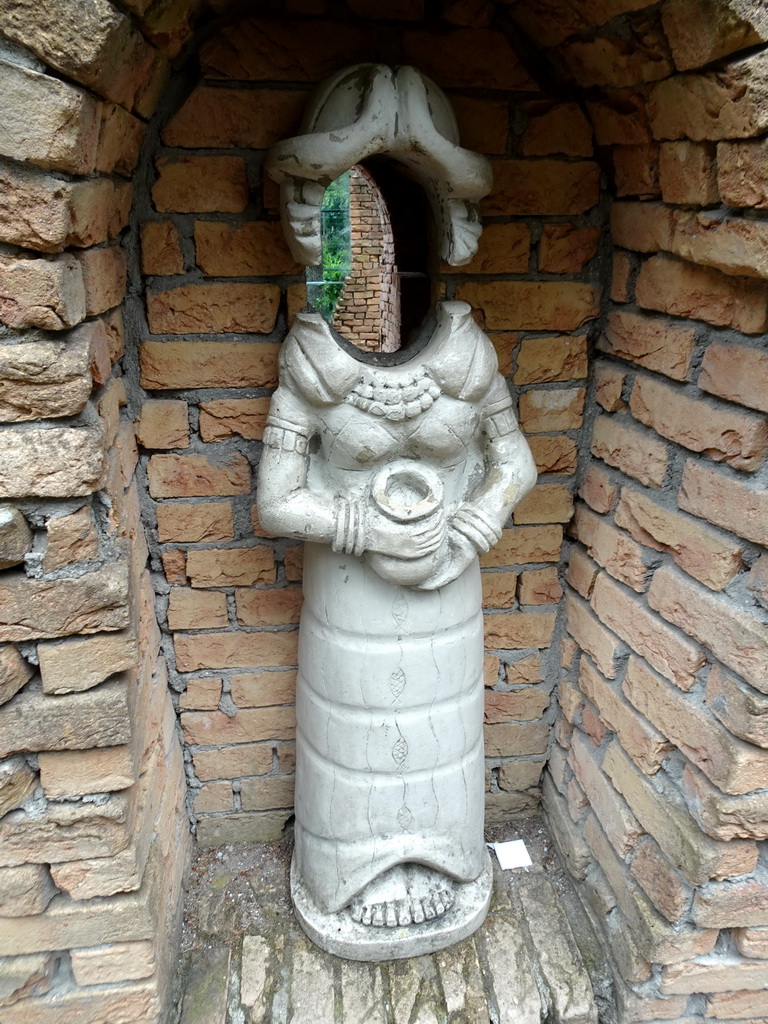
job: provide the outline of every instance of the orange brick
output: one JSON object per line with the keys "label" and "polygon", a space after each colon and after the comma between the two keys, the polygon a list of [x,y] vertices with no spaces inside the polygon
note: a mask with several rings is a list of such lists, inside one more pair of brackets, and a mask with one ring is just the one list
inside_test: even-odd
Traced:
{"label": "orange brick", "polygon": [[141,269],[143,274],[160,276],[180,274],[184,272],[184,264],[177,227],[170,221],[148,221],[141,226]]}
{"label": "orange brick", "polygon": [[587,360],[587,336],[582,335],[574,337],[566,336],[540,337],[522,340],[517,357],[517,367],[514,377],[514,383],[519,385],[524,384],[566,381],[586,378],[588,369]]}
{"label": "orange brick", "polygon": [[276,285],[249,283],[210,282],[183,285],[174,289],[157,291],[147,295],[147,312],[150,329],[153,334],[222,333],[269,333],[275,325],[281,290]]}
{"label": "orange brick", "polygon": [[440,266],[443,273],[495,274],[526,273],[529,267],[531,240],[530,230],[527,225],[519,223],[508,224],[490,224],[486,225],[481,236],[477,253],[470,263],[458,268],[445,263]]}
{"label": "orange brick", "polygon": [[535,684],[543,681],[544,677],[541,664],[541,657],[539,653],[534,653],[519,658],[515,662],[504,663],[504,677],[507,684],[511,686]]}
{"label": "orange brick", "polygon": [[526,606],[557,604],[562,597],[562,588],[559,581],[556,568],[551,567],[523,572],[520,577],[518,596],[520,604]]}
{"label": "orange brick", "polygon": [[673,231],[673,209],[657,202],[640,202],[626,201],[613,203],[610,216],[611,234],[615,244],[629,250],[644,253],[653,253],[670,247]]}
{"label": "orange brick", "polygon": [[612,258],[612,269],[610,295],[611,299],[615,302],[623,303],[631,301],[632,291],[630,282],[634,267],[630,254],[621,250],[614,250]]}
{"label": "orange brick", "polygon": [[690,892],[689,888],[679,874],[669,863],[654,841],[649,836],[643,836],[637,846],[635,855],[630,865],[630,874],[640,885],[660,912],[671,922],[679,921],[684,912]]}
{"label": "orange brick", "polygon": [[201,782],[216,779],[235,779],[240,777],[266,774],[273,769],[273,749],[270,743],[244,743],[233,746],[210,749],[196,750],[191,753],[196,775]]}
{"label": "orange brick", "polygon": [[707,679],[706,692],[707,705],[718,719],[732,733],[739,738],[763,748],[768,748],[768,698],[737,678],[727,673],[718,665],[713,665]]}
{"label": "orange brick", "polygon": [[545,159],[536,161],[520,160],[497,160],[492,162],[494,179],[493,191],[481,204],[482,213],[489,216],[533,216],[563,216],[581,213],[594,207],[599,199],[600,170],[597,164],[589,161],[571,162]]}
{"label": "orange brick", "polygon": [[200,677],[188,679],[186,688],[179,696],[179,707],[183,710],[213,710],[217,709],[221,698],[222,686],[221,678]]}
{"label": "orange brick", "polygon": [[231,148],[236,147],[262,149],[296,133],[307,99],[306,93],[300,90],[228,89],[199,85],[161,132],[164,145],[185,148]]}
{"label": "orange brick", "polygon": [[627,407],[622,397],[623,391],[627,377],[627,373],[622,371],[617,365],[600,360],[594,363],[593,373],[595,392],[595,400],[606,412],[614,412],[622,410]]}
{"label": "orange brick", "polygon": [[234,388],[239,387],[276,387],[278,374],[277,364],[280,347],[272,343],[210,342],[145,342],[140,346],[141,385],[148,390],[180,389],[216,387]]}
{"label": "orange brick", "polygon": [[676,75],[653,87],[649,104],[649,115],[655,139],[667,140],[687,138],[696,141],[747,138],[764,134],[768,126],[768,112],[762,98],[768,71],[768,60],[762,51],[706,74]]}
{"label": "orange brick", "polygon": [[[174,642],[177,670],[181,672],[197,671],[205,669],[241,668],[296,665],[297,661],[297,631],[246,633],[238,629],[234,631],[202,634],[175,633]],[[210,743],[229,743],[250,741],[260,738],[246,731],[238,739],[228,738],[214,739]],[[233,735],[225,732],[224,736]],[[263,738],[269,738],[269,733]]]}
{"label": "orange brick", "polygon": [[581,648],[588,653],[604,675],[611,679],[616,677],[616,660],[621,648],[619,640],[602,625],[584,602],[576,598],[572,593],[568,592],[565,599],[566,625],[569,633]]}
{"label": "orange brick", "polygon": [[578,494],[596,513],[605,514],[610,512],[618,494],[618,487],[612,483],[609,474],[601,467],[593,464],[588,467]]}
{"label": "orange brick", "polygon": [[705,391],[764,412],[768,412],[768,352],[740,345],[713,343],[706,350],[697,384]]}
{"label": "orange brick", "polygon": [[232,675],[231,690],[232,699],[239,708],[260,707],[293,703],[295,699],[296,681],[296,669],[275,669],[254,673]]}
{"label": "orange brick", "polygon": [[526,687],[521,689],[505,692],[489,691],[485,693],[485,707],[484,720],[488,723],[499,723],[511,720],[527,721],[539,719],[549,707],[551,696],[550,692],[539,687]]}
{"label": "orange brick", "polygon": [[488,330],[543,330],[568,331],[575,330],[597,315],[599,308],[598,292],[593,285],[575,282],[497,281],[493,282],[465,282],[457,288],[457,299],[469,302],[472,307],[483,312]]}
{"label": "orange brick", "polygon": [[489,334],[490,339],[493,344],[496,351],[499,363],[499,371],[504,377],[509,376],[512,372],[512,357],[519,343],[520,337],[519,333],[515,332],[494,332]]}
{"label": "orange brick", "polygon": [[[591,604],[593,609],[603,624],[628,643],[631,648],[647,660],[655,669],[681,689],[689,690],[694,684],[696,674],[707,660],[699,647],[670,627],[657,615],[647,609],[639,600],[603,574],[596,579]],[[654,610],[658,610],[649,597],[649,602]],[[658,570],[651,588],[662,570]]]}
{"label": "orange brick", "polygon": [[560,50],[561,58],[574,80],[583,88],[598,86],[624,87],[664,78],[674,70],[669,54],[669,49],[658,19],[651,16],[639,15],[627,18],[622,30],[618,32],[609,25],[590,39],[577,39],[564,45]]}
{"label": "orange brick", "polygon": [[590,599],[594,585],[599,569],[595,564],[580,547],[574,545],[570,548],[568,564],[565,577],[567,583],[577,591],[586,600]]}
{"label": "orange brick", "polygon": [[286,579],[292,582],[296,582],[301,581],[303,572],[303,544],[298,545],[289,545],[285,547],[284,562],[284,570]]}
{"label": "orange brick", "polygon": [[136,436],[139,444],[148,449],[188,448],[189,439],[188,402],[180,400],[150,400],[143,402],[139,419],[136,426]]}
{"label": "orange brick", "polygon": [[614,90],[598,99],[588,100],[586,104],[598,146],[642,144],[652,138],[648,117],[646,93],[630,89]]}
{"label": "orange brick", "polygon": [[485,757],[511,757],[545,753],[547,748],[548,738],[548,727],[546,723],[535,722],[527,723],[510,722],[498,724],[487,724],[484,728]]}
{"label": "orange brick", "polygon": [[552,104],[548,101],[536,101],[522,105],[522,109],[527,118],[527,123],[521,139],[521,151],[524,156],[546,156],[558,154],[587,157],[593,155],[592,128],[579,105],[575,103]]}
{"label": "orange brick", "polygon": [[170,630],[219,628],[228,626],[228,620],[226,596],[223,592],[209,591],[196,591],[185,588],[172,588],[170,592],[167,619]]}
{"label": "orange brick", "polygon": [[174,158],[162,157],[156,160],[157,179],[151,190],[152,201],[159,212],[191,213],[196,212],[221,212],[238,213],[244,210],[248,201],[248,189],[245,162],[241,157],[225,156],[196,156],[182,155]]}
{"label": "orange brick", "polygon": [[85,292],[85,304],[87,316],[99,314],[119,305],[125,296],[127,277],[126,258],[122,249],[117,246],[102,247],[75,254],[81,268]]}
{"label": "orange brick", "polygon": [[673,749],[673,744],[625,700],[597,670],[586,656],[582,656],[580,663],[579,684],[583,692],[597,708],[603,721],[616,735],[622,747],[644,774],[651,775],[656,773]]}
{"label": "orange brick", "polygon": [[579,504],[576,509],[570,531],[586,548],[590,556],[613,576],[636,591],[641,592],[645,589],[648,570],[644,557],[644,551],[642,547],[608,521],[596,515],[585,505]]}
{"label": "orange brick", "polygon": [[514,521],[516,525],[523,524],[564,523],[569,521],[573,512],[573,500],[569,488],[563,484],[539,484],[519,503],[514,512]]}
{"label": "orange brick", "polygon": [[614,848],[623,856],[629,853],[636,845],[643,831],[637,820],[595,762],[594,757],[583,737],[576,730],[574,734],[568,761],[594,812]]}
{"label": "orange brick", "polygon": [[435,38],[431,31],[416,30],[405,32],[402,39],[404,62],[415,64],[424,73],[441,83],[442,87],[461,87],[519,90],[537,89],[516,54],[506,34],[496,29],[465,28],[456,30],[440,37],[440,45],[435,45]]}
{"label": "orange brick", "polygon": [[637,541],[655,550],[668,552],[682,569],[714,590],[723,590],[742,567],[743,546],[730,540],[676,512],[667,511],[638,490],[623,488],[615,519],[616,524],[629,531]]}
{"label": "orange brick", "polygon": [[768,927],[745,927],[734,930],[734,939],[736,947],[742,956],[764,960],[768,959]]}
{"label": "orange brick", "polygon": [[262,546],[245,548],[197,549],[187,552],[187,570],[192,586],[197,588],[235,586],[250,586],[275,582],[276,574],[273,548]]}
{"label": "orange brick", "polygon": [[214,460],[202,455],[191,454],[187,455],[160,454],[151,456],[148,467],[148,483],[151,496],[156,498],[173,497],[194,497],[227,496],[239,494],[249,494],[251,490],[251,480],[250,465],[244,456],[235,454]]}
{"label": "orange brick", "polygon": [[293,808],[295,782],[293,776],[269,778],[243,780],[241,787],[241,802],[244,810],[266,810],[276,808]]}
{"label": "orange brick", "polygon": [[490,572],[485,570],[482,574],[483,608],[497,609],[514,607],[516,600],[517,573],[509,571],[500,571]]}
{"label": "orange brick", "polygon": [[677,380],[686,380],[696,342],[695,328],[661,318],[623,310],[616,310],[608,316],[604,331],[598,338],[597,347],[602,351],[664,374]]}
{"label": "orange brick", "polygon": [[186,552],[177,549],[164,552],[161,557],[164,573],[169,584],[177,584],[184,585],[188,583],[188,579],[186,573]]}
{"label": "orange brick", "polygon": [[204,541],[232,540],[234,536],[234,527],[232,507],[228,502],[197,502],[193,503],[164,503],[156,505],[158,540],[162,543],[170,541],[181,541],[189,543]]}
{"label": "orange brick", "polygon": [[717,6],[713,7],[705,0],[668,0],[662,11],[663,24],[676,65],[681,70],[692,70],[708,64],[721,57],[768,40],[768,24],[761,4],[743,4],[732,10],[723,11]]}
{"label": "orange brick", "polygon": [[240,624],[246,626],[280,625],[294,623],[298,624],[303,595],[300,587],[291,587],[265,590],[259,589],[243,589],[236,592],[237,619]]}
{"label": "orange brick", "polygon": [[722,473],[699,464],[694,460],[688,460],[685,465],[681,487],[678,496],[678,507],[759,544],[768,545],[768,496],[764,488],[753,488]]}
{"label": "orange brick", "polygon": [[660,179],[663,199],[666,203],[692,205],[710,205],[719,202],[718,175],[721,171],[719,158],[717,167],[715,161],[715,148],[713,144],[684,141],[662,143],[660,151]]}
{"label": "orange brick", "polygon": [[764,140],[751,140],[740,142],[722,142],[717,145],[717,184],[724,203],[735,207],[764,209],[768,208],[768,146]]}
{"label": "orange brick", "polygon": [[206,276],[223,277],[286,275],[301,273],[301,269],[291,255],[279,222],[253,221],[240,225],[209,221],[200,221],[195,224],[196,262]]}
{"label": "orange brick", "polygon": [[295,733],[295,712],[293,707],[272,707],[255,709],[241,709],[232,718],[219,711],[195,712],[184,712],[181,716],[181,724],[186,742],[194,746],[213,746],[253,742],[270,739],[292,739]]}
{"label": "orange brick", "polygon": [[539,433],[563,430],[579,429],[582,424],[586,391],[583,387],[570,389],[533,390],[522,393],[519,400],[519,415],[521,428],[526,433]]}
{"label": "orange brick", "polygon": [[555,623],[555,613],[546,612],[536,613],[512,612],[490,613],[484,617],[485,625],[485,647],[491,650],[509,650],[533,648],[544,648],[550,645]]}
{"label": "orange brick", "polygon": [[768,425],[764,417],[723,406],[704,405],[700,399],[687,396],[679,390],[651,377],[638,377],[630,397],[630,407],[635,418],[661,435],[693,451],[704,452],[715,461],[725,461],[739,470],[753,471],[761,465],[768,450]]}
{"label": "orange brick", "polygon": [[647,486],[662,487],[665,478],[668,461],[666,445],[653,435],[630,426],[614,417],[600,416],[595,419],[591,447],[592,454]]}
{"label": "orange brick", "polygon": [[543,436],[532,436],[527,439],[539,474],[571,474],[575,472],[577,467],[577,451],[575,441],[571,438],[562,435],[549,437]]}
{"label": "orange brick", "polygon": [[667,256],[653,256],[641,266],[636,289],[638,304],[646,308],[702,320],[717,327],[731,327],[746,334],[762,334],[768,324],[768,290],[764,284],[730,277],[718,270],[682,262]]}
{"label": "orange brick", "polygon": [[539,271],[562,274],[578,274],[596,256],[601,233],[600,227],[596,226],[581,227],[571,224],[543,224],[539,247]]}
{"label": "orange brick", "polygon": [[499,658],[495,655],[484,654],[483,665],[483,673],[484,685],[486,688],[495,687],[499,681],[501,663]]}
{"label": "orange brick", "polygon": [[563,533],[562,527],[558,525],[542,525],[540,526],[519,526],[503,530],[501,540],[488,553],[481,556],[480,563],[483,568],[496,568],[528,563],[559,562]]}
{"label": "orange brick", "polygon": [[758,619],[701,587],[672,567],[667,565],[656,571],[648,596],[649,604],[664,617],[710,650],[719,660],[763,692],[768,688],[768,627]]}
{"label": "orange brick", "polygon": [[642,199],[654,198],[660,195],[659,170],[659,148],[657,144],[644,144],[642,145],[613,147],[611,154],[613,163],[614,180],[617,196],[635,196]]}
{"label": "orange brick", "polygon": [[224,399],[200,403],[199,427],[201,436],[204,441],[216,441],[238,436],[251,440],[261,440],[270,404],[270,398],[257,398],[253,399]]}

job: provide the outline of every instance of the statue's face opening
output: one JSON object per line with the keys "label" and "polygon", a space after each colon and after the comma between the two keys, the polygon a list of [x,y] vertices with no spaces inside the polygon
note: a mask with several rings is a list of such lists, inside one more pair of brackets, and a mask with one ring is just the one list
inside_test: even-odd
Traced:
{"label": "statue's face opening", "polygon": [[431,281],[428,273],[431,227],[424,190],[393,161],[379,157],[355,166],[331,183],[324,192],[320,216],[321,238],[321,262],[306,271],[308,301],[337,332],[362,352],[391,353],[406,347],[418,332],[431,307]]}

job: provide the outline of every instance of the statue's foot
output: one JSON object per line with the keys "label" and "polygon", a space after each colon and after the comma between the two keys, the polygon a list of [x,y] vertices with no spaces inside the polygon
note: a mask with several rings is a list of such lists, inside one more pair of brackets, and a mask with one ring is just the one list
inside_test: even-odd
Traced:
{"label": "statue's foot", "polygon": [[398,865],[386,871],[367,886],[350,907],[351,916],[356,922],[377,927],[393,927],[417,924],[440,917],[448,911],[454,902],[453,882],[441,873],[418,864],[408,863]]}

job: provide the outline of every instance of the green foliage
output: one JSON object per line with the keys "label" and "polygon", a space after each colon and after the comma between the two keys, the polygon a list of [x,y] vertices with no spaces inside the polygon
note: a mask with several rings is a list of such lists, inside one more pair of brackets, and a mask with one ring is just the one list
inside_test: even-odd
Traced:
{"label": "green foliage", "polygon": [[312,306],[320,311],[326,320],[331,321],[346,280],[349,275],[351,266],[349,205],[349,171],[326,187],[321,212],[322,264],[315,272],[320,277],[307,280],[308,294]]}

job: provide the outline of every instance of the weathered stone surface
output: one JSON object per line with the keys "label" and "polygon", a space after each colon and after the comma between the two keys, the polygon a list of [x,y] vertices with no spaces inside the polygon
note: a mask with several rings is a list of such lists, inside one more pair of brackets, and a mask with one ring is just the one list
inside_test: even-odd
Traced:
{"label": "weathered stone surface", "polygon": [[57,891],[53,884],[47,867],[41,864],[28,864],[18,867],[0,867],[0,915],[10,918],[23,917],[41,914],[45,909]]}
{"label": "weathered stone surface", "polygon": [[752,488],[695,460],[688,460],[685,465],[682,483],[678,496],[678,503],[681,508],[735,533],[740,536],[764,545],[768,544],[768,496],[762,488]]}
{"label": "weathered stone surface", "polygon": [[231,388],[242,387],[276,387],[279,346],[272,343],[204,342],[145,342],[140,347],[141,385],[149,390],[219,387]]}
{"label": "weathered stone surface", "polygon": [[230,969],[231,950],[228,946],[209,944],[195,948],[192,954],[189,968],[190,974],[190,981],[185,991],[180,1024],[224,1024],[226,1017]]}
{"label": "weathered stone surface", "polygon": [[592,454],[637,480],[646,486],[661,487],[665,478],[668,462],[667,446],[655,435],[648,431],[641,430],[613,417],[599,415],[594,422],[591,450]]}
{"label": "weathered stone surface", "polygon": [[156,162],[158,177],[151,190],[152,201],[159,212],[188,213],[192,212],[209,213],[213,212],[238,213],[244,211],[248,201],[248,186],[245,162],[242,157],[226,156],[202,156],[182,154],[176,158],[160,157]]}
{"label": "weathered stone surface", "polygon": [[41,752],[37,755],[40,774],[40,783],[48,799],[68,798],[103,792],[113,792],[129,788],[137,780],[139,753],[136,749],[139,737],[135,728],[131,743],[85,750]]}
{"label": "weathered stone surface", "polygon": [[764,990],[768,984],[768,964],[760,961],[744,960],[734,956],[725,958],[714,957],[666,966],[662,971],[660,991],[664,995],[686,993],[730,993],[743,990]]}
{"label": "weathered stone surface", "polygon": [[215,460],[199,454],[182,455],[170,454],[158,454],[151,457],[148,468],[149,493],[155,498],[182,497],[230,496],[250,493],[251,487],[250,465],[244,455],[235,453]]}
{"label": "weathered stone surface", "polygon": [[37,777],[22,757],[12,757],[0,762],[0,817],[20,806],[26,798],[33,793],[37,784]]}
{"label": "weathered stone surface", "polygon": [[657,139],[676,139],[687,138],[696,141],[747,138],[762,134],[768,126],[768,55],[762,51],[715,71],[703,74],[677,75],[656,85],[651,94],[649,112],[654,134]]}
{"label": "weathered stone surface", "polygon": [[91,417],[89,424],[75,427],[25,428],[8,427],[0,430],[3,449],[3,459],[0,463],[0,497],[64,497],[88,495],[98,488],[102,475],[104,456],[104,432],[100,422],[93,422]]}
{"label": "weathered stone surface", "polygon": [[42,11],[32,0],[16,0],[0,12],[0,27],[6,35],[30,49],[48,64],[72,78],[120,104],[131,106],[137,93],[151,76],[156,53],[131,26],[129,19],[106,0],[92,0],[86,5],[72,5],[65,0],[51,0]]}
{"label": "weathered stone surface", "polygon": [[567,43],[559,49],[558,56],[572,79],[583,88],[598,86],[627,87],[664,78],[675,69],[669,57],[668,45],[657,19],[641,15],[634,19],[628,18],[620,33],[612,31],[610,26],[598,33],[594,39],[579,39]]}
{"label": "weathered stone surface", "polygon": [[296,90],[224,89],[201,85],[196,88],[162,131],[164,145],[187,148],[226,148],[239,147],[263,149],[290,135],[299,125],[307,97],[305,92]]}
{"label": "weathered stone surface", "polygon": [[54,339],[36,339],[24,344],[0,345],[0,420],[9,422],[75,415],[85,407],[92,388],[90,328],[78,328],[69,335]]}
{"label": "weathered stone surface", "polygon": [[137,649],[134,634],[131,630],[99,634],[87,637],[75,637],[56,643],[39,643],[38,654],[43,691],[50,694],[62,694],[89,689],[116,673],[132,668],[137,662]]}
{"label": "weathered stone surface", "polygon": [[195,238],[196,260],[204,274],[211,276],[254,276],[299,273],[299,268],[290,253],[279,223],[263,221],[250,221],[240,225],[211,221],[198,221],[195,225]]}
{"label": "weathered stone surface", "polygon": [[24,685],[31,677],[33,673],[33,668],[19,653],[12,644],[1,644],[0,649],[0,705],[11,699]]}
{"label": "weathered stone surface", "polygon": [[6,257],[0,258],[0,320],[12,327],[37,327],[50,330],[60,330],[73,326],[83,320],[86,314],[83,278],[79,262],[71,255],[67,254],[54,259],[13,259]]}
{"label": "weathered stone surface", "polygon": [[110,857],[124,848],[129,838],[129,831],[126,826],[129,802],[124,794],[111,795],[105,803],[76,803],[50,804],[42,814],[34,815],[18,810],[6,815],[0,822],[0,866],[7,867],[20,866],[30,863],[54,863],[64,860],[92,857]]}
{"label": "weathered stone surface", "polygon": [[178,229],[171,221],[148,221],[141,226],[141,268],[143,274],[164,276],[184,273],[184,260],[181,250]]}
{"label": "weathered stone surface", "polygon": [[0,961],[0,1007],[10,1006],[28,998],[45,995],[51,988],[60,957],[55,954],[35,954],[27,956]]}
{"label": "weathered stone surface", "polygon": [[83,986],[116,983],[150,977],[156,969],[155,943],[145,940],[132,942],[116,942],[107,946],[94,947],[70,950],[70,959],[73,975],[78,985]]}
{"label": "weathered stone surface", "polygon": [[738,839],[755,839],[760,840],[768,838],[768,797],[764,792],[744,795],[728,796],[711,784],[704,774],[686,764],[683,776],[683,788],[690,811],[702,830],[715,839],[727,841]]}
{"label": "weathered stone surface", "polygon": [[202,283],[184,284],[177,288],[154,292],[147,295],[147,313],[150,329],[155,334],[210,334],[239,332],[252,333],[269,333],[275,325],[281,290],[276,285],[261,283],[234,283],[218,281]]}
{"label": "weathered stone surface", "polygon": [[735,735],[748,742],[764,748],[768,748],[768,697],[758,692],[737,678],[723,671],[719,665],[713,665],[707,680],[706,693],[707,704],[722,723]]}
{"label": "weathered stone surface", "polygon": [[23,516],[15,507],[8,505],[0,505],[0,569],[8,568],[23,562],[25,554],[32,548],[32,532]]}
{"label": "weathered stone surface", "polygon": [[89,633],[120,629],[128,625],[128,566],[123,560],[76,577],[45,581],[30,579],[18,572],[5,574],[0,581],[0,628],[7,639],[14,641],[37,639],[48,639],[78,633]]}
{"label": "weathered stone surface", "polygon": [[184,400],[158,400],[148,399],[143,403],[136,429],[136,439],[141,446],[150,449],[169,449],[186,448],[189,443],[189,404]]}
{"label": "weathered stone surface", "polygon": [[697,386],[708,392],[764,412],[768,412],[768,352],[733,344],[710,344],[705,351]]}
{"label": "weathered stone surface", "polygon": [[57,696],[44,695],[38,688],[29,688],[0,708],[0,757],[16,752],[75,749],[86,749],[126,743],[131,736],[126,684],[117,680],[84,694]]}
{"label": "weathered stone surface", "polygon": [[48,573],[82,561],[93,561],[97,557],[99,550],[99,536],[91,507],[85,506],[75,512],[65,516],[50,518],[46,524],[47,546],[43,560],[43,571]]}
{"label": "weathered stone surface", "polygon": [[487,329],[494,330],[575,330],[598,313],[598,297],[594,286],[578,282],[544,282],[514,281],[489,283],[473,282],[462,283],[457,290],[457,298],[469,302],[474,308],[483,310]]}
{"label": "weathered stone surface", "polygon": [[608,318],[604,333],[598,338],[597,346],[600,350],[657,371],[678,380],[686,379],[695,343],[695,330],[691,327],[637,313],[617,309]]}
{"label": "weathered stone surface", "polygon": [[734,207],[764,209],[768,207],[768,145],[763,139],[740,142],[722,142],[717,145],[717,182],[723,201]]}
{"label": "weathered stone surface", "polygon": [[94,99],[86,93],[58,79],[0,60],[0,89],[4,97],[4,114],[0,134],[0,154],[21,162],[27,162],[76,174],[87,174],[93,171],[95,164],[100,112]]}
{"label": "weathered stone surface", "polygon": [[681,70],[690,70],[704,66],[719,58],[739,50],[745,49],[768,39],[768,12],[759,0],[731,0],[724,6],[714,0],[668,0],[662,10],[662,21],[677,67]]}

